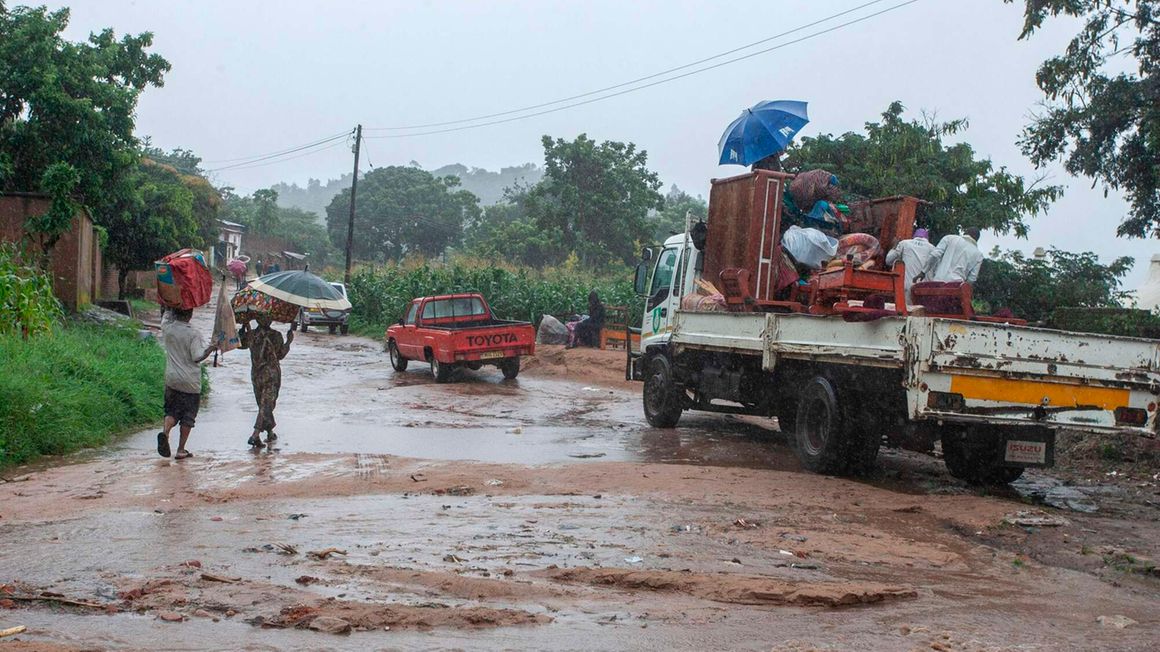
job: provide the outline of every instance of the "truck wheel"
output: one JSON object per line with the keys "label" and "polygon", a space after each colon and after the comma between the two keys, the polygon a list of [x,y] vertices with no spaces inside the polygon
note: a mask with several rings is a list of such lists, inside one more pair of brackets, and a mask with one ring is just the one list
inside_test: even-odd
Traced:
{"label": "truck wheel", "polygon": [[336,334],[337,326],[332,324],[328,327],[330,336],[331,335],[335,335]]}
{"label": "truck wheel", "polygon": [[388,343],[388,351],[393,369],[401,372],[406,370],[408,365],[408,360],[401,355],[394,340],[390,340]]}
{"label": "truck wheel", "polygon": [[299,326],[299,330],[302,332],[307,332],[308,330],[308,326],[306,322],[302,321]]}
{"label": "truck wheel", "polygon": [[453,371],[453,366],[439,362],[433,355],[430,359],[430,364],[432,373],[437,383],[445,383],[449,381]]}
{"label": "truck wheel", "polygon": [[349,334],[349,325],[345,323],[344,323],[340,325],[339,330],[340,334],[345,335]]}
{"label": "truck wheel", "polygon": [[799,396],[795,424],[794,448],[801,462],[808,470],[821,473],[840,473],[846,470],[846,426],[834,386],[828,379],[821,375],[810,380],[803,388]]}
{"label": "truck wheel", "polygon": [[512,380],[517,377],[520,369],[520,358],[518,357],[504,358],[498,366],[503,373],[503,377],[507,380]]}
{"label": "truck wheel", "polygon": [[661,428],[674,428],[678,422],[682,412],[681,393],[674,383],[670,362],[663,356],[654,356],[647,363],[643,393],[643,405],[646,419],[651,426]]}
{"label": "truck wheel", "polygon": [[1024,471],[1023,467],[1009,467],[1004,465],[1003,458],[1005,450],[1004,439],[996,434],[981,432],[976,429],[961,427],[947,427],[941,437],[944,461],[951,476],[975,485],[992,485],[1007,484],[1021,477]]}

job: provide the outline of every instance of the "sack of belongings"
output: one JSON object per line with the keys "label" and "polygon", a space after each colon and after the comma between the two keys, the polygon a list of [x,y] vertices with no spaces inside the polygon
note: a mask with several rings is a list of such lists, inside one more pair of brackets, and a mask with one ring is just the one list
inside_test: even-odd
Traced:
{"label": "sack of belongings", "polygon": [[160,303],[166,307],[178,309],[193,309],[207,304],[211,299],[213,281],[202,252],[191,249],[184,249],[168,255],[155,263],[156,285]]}
{"label": "sack of belongings", "polygon": [[796,262],[811,269],[821,269],[827,261],[834,257],[838,249],[838,240],[830,237],[816,229],[790,226],[782,236],[782,246]]}
{"label": "sack of belongings", "polygon": [[568,340],[568,331],[565,325],[551,315],[544,314],[538,328],[536,344],[566,344]]}

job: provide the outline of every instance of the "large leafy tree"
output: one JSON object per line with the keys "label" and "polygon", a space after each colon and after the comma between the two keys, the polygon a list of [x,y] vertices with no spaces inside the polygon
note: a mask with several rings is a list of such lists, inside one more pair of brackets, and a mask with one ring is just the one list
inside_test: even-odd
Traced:
{"label": "large leafy tree", "polygon": [[979,159],[970,144],[945,142],[968,126],[965,119],[946,122],[909,120],[903,118],[904,107],[896,100],[883,112],[881,121],[866,123],[865,134],[822,135],[805,139],[790,149],[786,169],[793,173],[821,167],[836,174],[844,191],[853,195],[872,198],[903,194],[916,196],[932,203],[922,219],[938,235],[953,232],[969,226],[1025,237],[1028,229],[1027,218],[1043,211],[1060,193],[1060,187],[1031,183],[986,159]]}
{"label": "large leafy tree", "polygon": [[530,186],[516,185],[505,190],[503,199],[499,202],[488,206],[476,223],[469,225],[466,235],[466,246],[471,253],[482,258],[507,261],[537,267],[541,267],[560,260],[568,255],[569,249],[565,246],[562,232],[557,229],[543,229],[527,214],[526,203]]}
{"label": "large leafy tree", "polygon": [[597,266],[616,261],[633,261],[639,243],[652,237],[652,229],[647,217],[650,211],[663,208],[663,196],[658,192],[661,183],[656,173],[647,168],[647,153],[633,144],[608,141],[599,144],[582,134],[573,141],[544,136],[542,140],[545,152],[545,174],[542,180],[528,191],[524,204],[528,214],[539,230],[561,234],[564,251],[574,252],[583,264]]}
{"label": "large leafy tree", "polygon": [[996,248],[981,269],[974,291],[976,299],[984,303],[983,310],[1009,309],[1017,316],[1033,321],[1042,321],[1050,318],[1055,309],[1061,307],[1077,307],[1096,308],[1119,307],[1130,294],[1122,290],[1122,280],[1131,269],[1134,261],[1131,257],[1118,258],[1108,265],[1101,264],[1094,253],[1072,253],[1052,248],[1041,257],[1026,257],[1018,251],[1001,252]]}
{"label": "large leafy tree", "polygon": [[693,196],[683,191],[674,184],[664,198],[664,207],[654,216],[653,233],[652,237],[654,242],[661,243],[671,235],[683,233],[686,227],[686,214],[691,214],[693,221],[706,219],[708,208],[706,200],[701,196]]}
{"label": "large leafy tree", "polygon": [[[74,169],[76,180],[69,195],[90,209],[97,223],[107,227],[111,236],[127,242],[132,234],[114,234],[114,230],[127,223],[117,213],[135,200],[133,180],[138,172],[137,142],[133,136],[134,114],[139,94],[149,86],[161,86],[170,65],[162,56],[147,52],[153,41],[149,32],[117,39],[111,28],[91,35],[86,42],[70,42],[60,36],[68,24],[69,10],[50,11],[43,7],[7,7],[0,1],[0,190],[59,190],[61,181],[70,178],[64,166]],[[51,189],[45,181],[57,182]],[[57,172],[46,177],[51,168]]]}
{"label": "large leafy tree", "polygon": [[1039,30],[1048,19],[1061,16],[1080,18],[1084,25],[1062,53],[1042,63],[1035,78],[1046,99],[1042,110],[1025,129],[1019,144],[1037,166],[1061,159],[1067,172],[1087,177],[1109,189],[1123,190],[1129,202],[1131,210],[1118,227],[1118,234],[1133,237],[1160,236],[1160,0],[1025,0],[1025,22],[1020,38],[1025,40]]}
{"label": "large leafy tree", "polygon": [[[461,189],[459,179],[453,176],[436,177],[417,167],[390,166],[376,169],[366,174],[358,183],[353,251],[354,256],[361,259],[398,260],[411,253],[432,257],[442,254],[445,249],[461,242],[465,225],[476,221],[480,212],[477,198],[471,193]],[[350,204],[350,188],[337,195],[326,208],[328,232],[335,247],[345,247]]]}

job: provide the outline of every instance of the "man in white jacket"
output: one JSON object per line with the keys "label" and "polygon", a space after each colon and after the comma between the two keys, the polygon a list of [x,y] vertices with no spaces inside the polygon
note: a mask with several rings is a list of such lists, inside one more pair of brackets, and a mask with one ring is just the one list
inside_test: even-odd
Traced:
{"label": "man in white jacket", "polygon": [[900,261],[905,265],[905,276],[904,281],[907,303],[911,303],[911,287],[919,276],[929,276],[934,253],[937,249],[928,241],[928,233],[926,229],[919,228],[915,230],[913,238],[898,242],[887,255],[885,259],[887,266],[891,266]]}
{"label": "man in white jacket", "polygon": [[980,236],[979,228],[968,227],[962,236],[951,234],[943,237],[933,255],[934,270],[929,280],[947,282],[964,282],[973,283],[977,280],[983,256],[978,247],[977,242]]}

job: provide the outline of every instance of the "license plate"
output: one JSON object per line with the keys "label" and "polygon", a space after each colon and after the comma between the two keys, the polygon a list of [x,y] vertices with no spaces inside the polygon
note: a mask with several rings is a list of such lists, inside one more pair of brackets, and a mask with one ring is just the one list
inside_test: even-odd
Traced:
{"label": "license plate", "polygon": [[1047,443],[1045,442],[1014,440],[1010,440],[1006,442],[1005,461],[1008,462],[1030,464],[1046,464]]}
{"label": "license plate", "polygon": [[481,359],[492,359],[505,357],[503,351],[491,351],[489,352],[485,352],[480,355]]}

